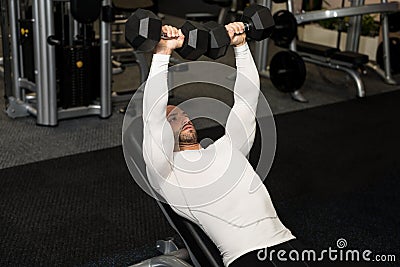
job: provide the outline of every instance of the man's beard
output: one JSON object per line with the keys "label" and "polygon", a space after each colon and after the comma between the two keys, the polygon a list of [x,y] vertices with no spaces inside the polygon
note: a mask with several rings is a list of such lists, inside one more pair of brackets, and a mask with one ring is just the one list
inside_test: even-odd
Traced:
{"label": "man's beard", "polygon": [[185,144],[196,144],[197,142],[197,132],[195,130],[192,130],[188,131],[184,131],[186,132],[181,131],[179,135],[179,143],[180,145]]}

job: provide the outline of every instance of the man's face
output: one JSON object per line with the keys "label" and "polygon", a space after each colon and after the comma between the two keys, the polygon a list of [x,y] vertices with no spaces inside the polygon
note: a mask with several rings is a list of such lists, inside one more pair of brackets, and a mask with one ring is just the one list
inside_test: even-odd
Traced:
{"label": "man's face", "polygon": [[178,107],[172,106],[167,106],[167,120],[170,124],[172,128],[175,138],[175,142],[179,140],[179,144],[192,144],[197,143],[197,133],[195,128],[188,116],[187,113]]}

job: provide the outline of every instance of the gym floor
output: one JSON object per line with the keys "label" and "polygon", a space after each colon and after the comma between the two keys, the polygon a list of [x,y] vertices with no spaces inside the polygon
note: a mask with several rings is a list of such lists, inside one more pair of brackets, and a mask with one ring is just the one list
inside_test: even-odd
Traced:
{"label": "gym floor", "polygon": [[[117,262],[115,258],[118,252],[122,255],[130,249],[148,247],[152,246],[149,240],[163,239],[165,234],[173,234],[165,222],[160,223],[157,208],[148,203],[152,208],[145,211],[145,217],[151,221],[143,221],[138,224],[146,228],[136,230],[135,235],[145,235],[140,245],[133,243],[131,239],[113,247],[113,252],[92,253],[89,257],[84,257],[77,251],[63,256],[51,254],[57,246],[55,242],[53,248],[41,246],[39,238],[13,244],[11,235],[25,234],[38,226],[22,227],[8,212],[17,212],[27,208],[18,204],[37,201],[36,196],[23,191],[22,193],[7,183],[13,183],[9,178],[14,176],[15,180],[21,180],[19,186],[30,186],[42,177],[54,175],[63,180],[59,181],[60,186],[68,186],[67,179],[76,179],[84,183],[97,182],[85,179],[93,176],[90,171],[79,173],[83,166],[78,166],[76,171],[71,169],[82,160],[89,163],[94,173],[99,176],[108,174],[114,175],[123,171],[116,170],[101,174],[99,170],[106,171],[100,165],[107,165],[111,170],[116,167],[116,160],[124,161],[120,151],[121,142],[121,129],[124,115],[117,111],[123,106],[119,104],[113,107],[113,115],[107,119],[101,119],[95,116],[60,121],[58,126],[53,128],[36,126],[34,117],[11,119],[6,116],[4,112],[0,113],[0,146],[1,150],[0,163],[0,201],[2,209],[0,224],[2,240],[1,265],[18,266],[51,265],[76,265],[107,266],[113,260]],[[299,103],[292,100],[289,95],[277,91],[268,79],[261,77],[261,91],[266,97],[274,114],[280,117],[278,129],[291,135],[286,138],[292,138],[296,142],[293,146],[300,144],[314,146],[313,142],[296,138],[295,133],[291,133],[289,122],[285,121],[285,115],[295,114],[290,121],[296,125],[293,129],[307,127],[310,132],[314,126],[317,132],[328,131],[329,123],[324,123],[312,125],[301,119],[301,115],[312,114],[317,115],[318,107],[334,105],[336,111],[344,118],[349,115],[356,121],[357,117],[353,114],[345,114],[347,109],[351,111],[350,106],[359,106],[365,99],[357,99],[355,85],[352,80],[348,79],[343,73],[307,64],[307,78],[302,90],[309,103]],[[41,211],[41,216],[60,231],[68,224],[69,234],[79,234],[85,229],[92,233],[98,227],[108,239],[115,239],[125,234],[107,228],[105,223],[94,216],[90,222],[79,221],[80,227],[73,230],[75,226],[74,221],[66,222],[50,208]],[[387,85],[371,70],[362,78],[365,84],[368,102],[373,109],[374,103],[381,108],[377,99],[388,94],[393,94],[393,98],[385,99],[388,103],[398,102],[400,98],[398,93],[388,93],[400,90],[400,86]],[[178,102],[205,93],[209,96],[222,100],[229,104],[232,102],[232,96],[216,90],[191,86],[176,89],[174,101]],[[113,91],[123,91],[127,88],[136,88],[139,84],[139,78],[136,67],[129,67],[121,74],[114,76]],[[311,213],[301,214],[293,209],[290,205],[297,201],[301,204],[306,201],[307,195],[303,191],[299,196],[291,192],[291,197],[286,204],[277,194],[276,198],[280,201],[278,205],[284,217],[291,212],[297,212],[298,218],[308,219],[304,217],[316,215]],[[134,192],[143,197],[136,189],[128,190],[123,188],[122,183],[128,188],[135,187],[133,180],[129,182],[122,182],[118,178],[109,184],[115,188],[111,189],[121,193],[121,198]],[[350,227],[352,232],[358,232],[354,236],[370,235],[368,240],[374,240],[370,233],[365,233],[366,230],[335,221],[330,226],[326,226],[326,231],[340,231],[341,227]],[[104,201],[90,207],[94,209],[98,208],[110,213],[118,220],[118,215],[128,217],[129,214],[121,215],[125,210],[119,210],[116,205],[113,211],[111,206],[103,207]],[[321,209],[321,213],[314,217],[314,221],[322,220],[321,216],[328,214],[323,212],[329,209],[334,210],[335,206],[327,200],[314,207]],[[304,237],[310,239],[314,233],[321,240],[322,232],[316,232],[319,228],[313,225],[303,225],[297,228],[308,232]],[[233,51],[229,50],[228,54],[217,61],[234,67]],[[178,25],[182,22],[180,18],[166,15],[165,24]],[[80,205],[84,202],[81,194],[75,204],[74,199],[69,199],[69,204],[73,203],[79,212],[85,212]],[[400,226],[397,220],[386,230],[396,236]],[[360,107],[357,116],[369,116],[374,117],[374,115]],[[288,164],[283,168],[288,176],[297,171]],[[385,116],[393,115],[382,112],[382,126],[392,123],[394,128],[395,121],[384,121]],[[385,186],[376,190],[390,189],[392,185],[398,186],[398,182],[388,181]],[[310,173],[317,170],[317,165],[301,166]],[[129,258],[129,265],[141,259],[140,252],[135,251],[139,256]],[[368,148],[372,150],[381,148],[379,142],[373,142]],[[369,191],[360,188],[358,192],[349,184],[349,191],[355,190],[356,194],[362,194]],[[398,172],[398,166],[394,166],[394,174],[388,178],[400,178]],[[353,218],[364,218],[365,214],[357,214],[357,207],[352,207],[355,213]],[[343,133],[343,140],[339,135],[337,143],[348,144],[345,139],[347,135]],[[393,204],[399,206],[398,198],[388,193],[387,196],[392,196]],[[131,207],[137,214],[141,214],[140,205]],[[374,110],[377,123],[379,126],[379,114],[382,110]],[[394,248],[387,244],[376,248],[384,252],[385,248]],[[388,152],[388,161],[396,162],[392,154]],[[206,130],[214,125],[202,125],[199,129]],[[270,50],[272,54],[279,50],[271,45]],[[4,101],[0,101],[0,110],[5,110]],[[0,94],[4,95],[3,83],[0,83]],[[368,198],[363,195],[360,199],[365,202]],[[390,145],[399,148],[399,142]],[[26,258],[18,257],[18,253],[24,254]],[[254,43],[250,43],[250,47],[254,52]],[[338,154],[330,158],[341,157],[344,155]],[[145,200],[135,197],[138,203]],[[288,222],[294,223],[295,219],[287,219]],[[390,127],[382,127],[382,129],[390,131]],[[119,162],[117,166],[123,166],[124,162]],[[398,253],[398,251],[385,251],[389,253]],[[394,77],[400,83],[400,76]],[[308,109],[310,113],[300,113]],[[366,136],[374,136],[372,131]],[[325,245],[328,241],[324,240],[321,244]],[[73,172],[73,176],[69,176],[69,171]],[[285,182],[297,182],[290,179]],[[55,201],[53,209],[58,207]],[[358,244],[363,244],[363,240],[359,240]],[[119,261],[118,265],[127,265]],[[290,147],[285,151],[290,154]],[[210,60],[205,57],[199,60]],[[120,181],[121,185],[114,185]],[[28,257],[37,257],[29,260]],[[364,176],[369,174],[361,172]],[[71,242],[66,244],[74,246]],[[387,212],[390,207],[385,207]],[[135,212],[130,214],[135,217]],[[331,116],[335,116],[332,110]],[[304,122],[304,126],[298,124]],[[384,196],[384,192],[378,192]],[[60,239],[56,242],[64,242]],[[46,244],[47,240],[41,240]],[[51,198],[46,200],[52,202]],[[30,198],[22,201],[26,197]],[[9,205],[13,205],[11,210]]]}

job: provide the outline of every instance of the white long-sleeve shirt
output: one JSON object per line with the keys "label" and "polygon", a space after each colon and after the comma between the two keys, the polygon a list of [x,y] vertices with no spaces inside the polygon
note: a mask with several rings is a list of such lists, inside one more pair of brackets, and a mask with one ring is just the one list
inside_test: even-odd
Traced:
{"label": "white long-sleeve shirt", "polygon": [[[225,267],[241,256],[251,251],[276,245],[295,238],[287,228],[282,224],[277,215],[268,192],[246,157],[250,150],[254,141],[256,125],[255,118],[259,94],[259,77],[248,44],[235,48],[237,74],[234,89],[234,104],[228,117],[224,136],[219,139],[205,149],[174,152],[174,139],[172,130],[166,119],[166,109],[168,98],[167,76],[169,56],[154,54],[148,81],[144,89],[143,108],[144,134],[143,147],[143,154],[149,181],[159,194],[166,199],[176,213],[199,225],[217,246],[221,253]],[[253,188],[255,178],[260,186]]]}

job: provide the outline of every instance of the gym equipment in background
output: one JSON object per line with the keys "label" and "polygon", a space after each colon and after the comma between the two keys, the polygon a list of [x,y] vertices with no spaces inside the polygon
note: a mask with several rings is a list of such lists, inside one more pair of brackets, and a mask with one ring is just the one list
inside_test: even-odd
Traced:
{"label": "gym equipment in background", "polygon": [[[11,91],[6,96],[6,112],[9,117],[14,118],[32,115],[36,117],[36,125],[49,126],[56,126],[60,119],[72,118],[90,115],[97,115],[104,119],[111,115],[111,48],[109,23],[112,19],[109,13],[111,6],[111,0],[99,0],[81,1],[77,0],[63,1],[44,0],[24,1],[8,1],[7,9],[8,17],[8,22],[2,21],[2,27],[9,29],[9,54],[11,58],[11,65],[8,73],[11,78]],[[93,26],[94,19],[100,22],[99,39],[94,39]]]}
{"label": "gym equipment in background", "polygon": [[[141,84],[146,80],[149,68],[144,54],[135,51],[130,47],[114,47],[111,28],[115,20],[115,11],[118,7],[110,0],[90,0],[86,1],[72,0],[61,1],[49,0],[39,1],[11,0],[0,0],[1,8],[1,23],[3,47],[3,54],[7,56],[4,61],[4,71],[6,110],[7,115],[12,118],[22,117],[31,115],[35,116],[37,125],[46,126],[56,126],[61,119],[73,118],[91,115],[96,115],[102,118],[107,118],[112,114],[112,102],[128,102],[136,88],[129,89],[120,94],[112,91],[112,56],[129,55],[129,64],[138,64]],[[136,10],[142,1],[125,1],[125,6]]]}
{"label": "gym equipment in background", "polygon": [[155,8],[152,0],[142,0],[138,1],[122,0],[112,0],[112,6],[113,20],[110,24],[111,31],[112,51],[111,53],[113,66],[112,71],[113,75],[117,75],[126,71],[131,71],[130,67],[137,67],[140,75],[139,84],[130,86],[126,88],[117,87],[119,88],[112,88],[112,103],[123,102],[129,102],[133,94],[139,85],[145,82],[147,78],[149,70],[149,66],[144,52],[136,51],[125,41],[124,27],[128,17],[133,12],[139,8],[148,8],[152,7]]}
{"label": "gym equipment in background", "polygon": [[184,16],[188,20],[200,21],[203,22],[212,20],[217,21],[219,25],[220,24],[224,25],[226,23],[231,20],[230,18],[237,10],[237,1],[229,0],[204,0],[202,1],[210,5],[215,5],[219,7],[220,8],[218,14],[206,13],[202,12],[198,13],[197,12],[193,13],[188,13]]}
{"label": "gym equipment in background", "polygon": [[[358,53],[358,41],[360,37],[361,25],[358,21],[355,21],[350,28],[347,37],[346,51],[331,50],[335,48],[293,40],[289,45],[290,51],[297,51],[304,61],[320,66],[342,71],[348,74],[355,82],[358,97],[365,97],[365,92],[364,85],[360,75],[365,73],[366,67],[372,68],[387,84],[396,84],[391,75],[390,70],[390,55],[388,31],[389,30],[388,15],[399,10],[399,3],[382,0],[380,4],[373,4],[363,5],[363,0],[353,1],[351,7],[339,8],[328,10],[321,10],[302,13],[293,15],[298,25],[301,24],[333,18],[350,17],[359,17],[364,14],[377,13],[381,14],[381,21],[383,37],[383,55],[383,70],[376,65],[369,61],[368,56]],[[255,60],[261,76],[270,77],[270,73],[266,71],[272,68],[267,68],[268,50],[268,39],[255,44]],[[271,37],[271,40],[276,33],[281,39],[289,38],[292,32],[292,26],[286,26],[282,27],[282,25],[293,25],[289,23],[280,24],[277,16],[276,26],[277,30]],[[293,13],[293,0],[287,0],[288,11]],[[260,3],[271,8],[272,3],[265,0]],[[289,19],[284,19],[285,22],[289,22]],[[285,35],[280,37],[279,34]]]}
{"label": "gym equipment in background", "polygon": [[305,81],[306,77],[306,67],[304,61],[300,55],[293,51],[280,51],[273,56],[269,65],[270,77],[272,83],[279,91],[285,92],[292,93],[300,89],[303,85]]}
{"label": "gym equipment in background", "polygon": [[350,17],[349,26],[347,33],[346,46],[346,51],[357,53],[359,45],[361,30],[361,16],[365,14],[370,14],[379,13],[381,16],[381,25],[385,57],[383,70],[371,62],[365,65],[376,72],[387,84],[395,85],[397,81],[394,81],[390,72],[390,66],[389,35],[389,27],[388,14],[400,11],[399,10],[399,2],[389,2],[385,0],[381,0],[381,3],[364,5],[365,0],[356,0],[351,2],[351,6],[349,7],[326,10],[307,12],[301,14],[295,15],[298,24],[300,24],[333,18],[346,17]]}
{"label": "gym equipment in background", "polygon": [[[391,74],[400,74],[400,38],[396,37],[390,37],[389,40],[389,51],[390,59],[389,57],[390,64],[390,68]],[[392,33],[400,32],[400,11],[388,14],[388,22],[389,32],[394,32]],[[385,69],[386,60],[384,56],[385,52],[384,53],[385,47],[385,43],[384,41],[379,44],[377,49],[376,58],[377,63],[381,69]]]}
{"label": "gym equipment in background", "polygon": [[275,28],[271,36],[271,38],[277,46],[288,48],[291,43],[297,35],[297,23],[295,18],[293,14],[286,10],[278,10],[273,16],[275,23]]}
{"label": "gym equipment in background", "polygon": [[[400,72],[400,38],[392,37],[391,36],[389,45],[390,57],[391,74],[399,74]],[[376,59],[377,63],[383,70],[384,66],[384,51],[383,53],[384,45],[382,41],[377,48]]]}
{"label": "gym equipment in background", "polygon": [[59,90],[58,105],[64,109],[79,107],[84,106],[88,106],[100,96],[100,81],[98,77],[100,70],[100,45],[96,39],[93,23],[99,18],[101,11],[101,6],[98,0],[92,0],[90,1],[70,1],[71,7],[70,12],[72,16],[80,25],[75,40],[70,41],[67,33],[70,29],[61,26],[65,24],[65,19],[62,4],[56,4],[55,22],[56,30],[55,35],[48,36],[48,43],[55,46],[56,50],[56,79],[59,80]]}
{"label": "gym equipment in background", "polygon": [[398,12],[392,13],[388,15],[388,19],[389,31],[392,32],[399,32],[400,30],[400,11]]}

